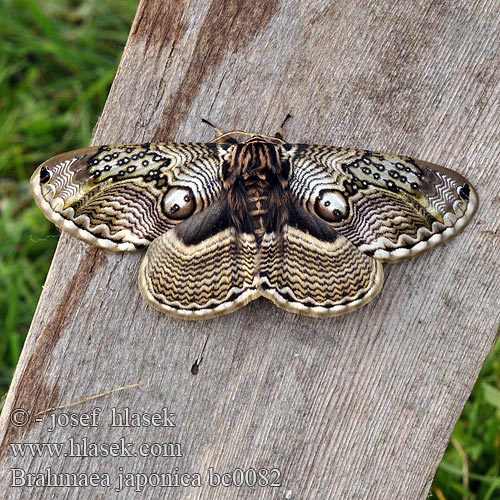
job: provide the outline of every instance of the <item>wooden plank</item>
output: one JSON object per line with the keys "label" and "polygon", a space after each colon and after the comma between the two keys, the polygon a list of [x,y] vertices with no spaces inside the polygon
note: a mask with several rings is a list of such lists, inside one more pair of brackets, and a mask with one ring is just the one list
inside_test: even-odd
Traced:
{"label": "wooden plank", "polygon": [[[242,3],[235,0],[168,2],[145,0],[140,5],[117,76],[96,132],[94,143],[131,142],[166,139],[190,141],[209,140],[214,133],[199,120],[205,116],[223,128],[273,133],[288,111],[295,117],[287,125],[288,140],[355,146],[410,155],[453,168],[467,176],[478,189],[482,204],[473,225],[455,240],[412,261],[386,267],[386,283],[379,299],[349,316],[322,321],[285,313],[262,299],[227,317],[190,323],[163,316],[144,303],[135,284],[142,255],[110,255],[62,235],[2,416],[2,490],[11,498],[134,498],[140,486],[119,483],[129,473],[144,473],[136,481],[148,479],[141,498],[244,499],[425,498],[451,432],[498,330],[500,257],[498,212],[500,133],[499,103],[500,3],[495,0],[440,2],[347,1],[342,3],[268,0]],[[70,488],[11,486],[49,468],[52,473],[108,474],[110,485]],[[46,449],[38,456],[15,457],[11,443],[61,443],[68,454],[72,440],[81,445],[83,439],[101,446],[97,457],[52,457]],[[211,486],[209,473],[239,470],[267,470],[267,480],[276,479],[281,486]],[[175,414],[161,426],[111,427],[112,411],[145,414],[164,410]],[[202,486],[157,486],[160,474],[200,473]],[[136,382],[140,386],[118,392],[34,419],[36,413]],[[97,407],[101,410],[95,427],[64,425],[70,413],[91,416]],[[9,421],[12,410],[24,408],[34,417],[28,425],[14,426]],[[120,456],[106,456],[103,444],[127,442]],[[166,444],[167,457],[154,457],[142,444]],[[190,370],[206,342],[205,356],[196,376]],[[54,416],[60,419],[52,430]]]}

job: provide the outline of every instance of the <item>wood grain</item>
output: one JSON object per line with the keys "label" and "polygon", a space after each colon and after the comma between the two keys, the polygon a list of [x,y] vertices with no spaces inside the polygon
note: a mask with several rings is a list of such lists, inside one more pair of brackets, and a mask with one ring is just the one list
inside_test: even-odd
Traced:
{"label": "wood grain", "polygon": [[[195,141],[211,140],[214,132],[200,121],[205,116],[222,128],[274,133],[288,111],[294,116],[287,124],[286,137],[292,142],[324,143],[406,154],[450,167],[467,176],[477,188],[482,203],[473,223],[459,238],[412,261],[386,267],[386,283],[378,299],[351,315],[322,321],[281,311],[262,299],[229,316],[198,323],[161,316],[141,299],[136,282],[142,254],[112,255],[62,235],[2,416],[2,490],[11,498],[138,498],[133,486],[117,491],[120,473],[159,473],[201,473],[201,487],[146,486],[140,498],[197,499],[375,499],[426,498],[432,478],[483,362],[496,338],[499,326],[500,268],[499,222],[500,152],[500,3],[496,0],[395,2],[375,0],[319,1],[175,1],[145,0],[140,4],[126,49],[93,143],[114,143],[167,139]],[[63,457],[14,457],[10,443],[63,443],[67,453],[70,439],[83,440],[98,443],[131,442],[135,453],[142,443],[179,443],[182,457],[131,456]],[[8,422],[12,409],[24,408],[31,414],[133,383],[140,385],[53,414],[88,413],[98,407],[102,411],[97,427],[59,425],[51,432],[51,413],[18,428]],[[12,487],[12,468],[44,473],[49,466],[53,472],[109,474],[111,485],[82,488]],[[220,473],[241,469],[280,469],[279,487],[217,487],[209,485],[209,468]],[[175,427],[110,427],[112,408],[145,414],[168,408]],[[207,343],[197,376],[190,370]]]}

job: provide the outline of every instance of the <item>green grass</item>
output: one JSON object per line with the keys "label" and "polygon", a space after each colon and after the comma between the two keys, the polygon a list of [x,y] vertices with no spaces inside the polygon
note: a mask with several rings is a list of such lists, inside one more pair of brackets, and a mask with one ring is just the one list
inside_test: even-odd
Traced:
{"label": "green grass", "polygon": [[500,341],[492,351],[486,360],[474,389],[453,432],[451,441],[434,479],[432,493],[439,499],[460,499],[495,500],[500,498],[500,355]]}
{"label": "green grass", "polygon": [[36,166],[56,153],[77,148],[89,143],[99,114],[104,104],[120,58],[137,5],[137,0],[93,0],[81,2],[69,1],[0,0],[0,131],[0,287],[0,390],[5,394],[21,351],[57,241],[58,231],[44,217],[33,203],[27,181]]}
{"label": "green grass", "polygon": [[[1,11],[0,24],[0,158],[0,355],[0,392],[6,392],[22,348],[57,241],[58,232],[36,207],[30,195],[28,180],[36,166],[53,155],[88,144],[112,82],[137,4],[137,0],[101,0],[69,1],[0,0]],[[474,390],[454,431],[452,440],[438,471],[430,494],[433,498],[453,500],[474,499],[483,500],[500,498],[499,468],[500,464],[500,378],[499,345],[489,357]]]}

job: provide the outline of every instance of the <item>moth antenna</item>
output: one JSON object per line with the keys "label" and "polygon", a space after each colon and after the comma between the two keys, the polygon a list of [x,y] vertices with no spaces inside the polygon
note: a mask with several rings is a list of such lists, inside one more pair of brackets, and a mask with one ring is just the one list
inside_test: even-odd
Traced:
{"label": "moth antenna", "polygon": [[213,124],[211,122],[204,118],[201,118],[201,121],[214,129],[217,135],[217,137],[223,136],[225,133],[220,129]]}
{"label": "moth antenna", "polygon": [[284,140],[284,126],[286,123],[292,116],[290,113],[287,113],[287,114],[281,125],[275,135],[276,138],[282,140]]}

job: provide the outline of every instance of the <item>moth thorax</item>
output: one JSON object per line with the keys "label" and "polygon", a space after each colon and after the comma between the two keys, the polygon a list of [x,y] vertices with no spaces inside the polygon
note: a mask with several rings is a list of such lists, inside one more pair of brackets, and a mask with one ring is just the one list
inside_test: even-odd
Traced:
{"label": "moth thorax", "polygon": [[238,145],[234,158],[235,171],[239,173],[239,185],[243,190],[245,213],[240,216],[245,220],[244,227],[250,228],[259,241],[266,232],[274,231],[279,224],[280,215],[284,209],[286,194],[287,179],[282,167],[279,150],[280,146],[267,142],[257,141],[249,142]]}

